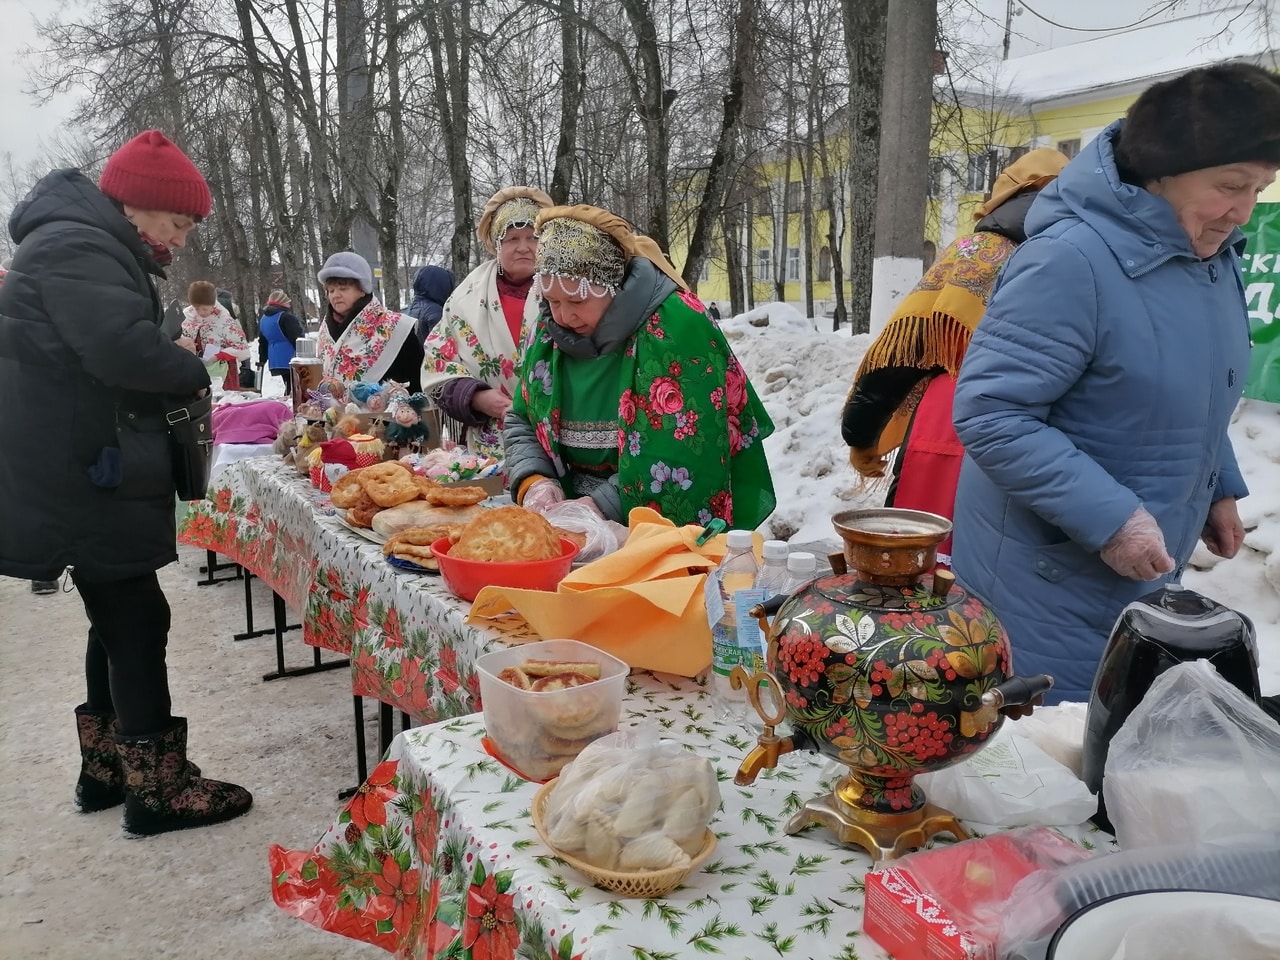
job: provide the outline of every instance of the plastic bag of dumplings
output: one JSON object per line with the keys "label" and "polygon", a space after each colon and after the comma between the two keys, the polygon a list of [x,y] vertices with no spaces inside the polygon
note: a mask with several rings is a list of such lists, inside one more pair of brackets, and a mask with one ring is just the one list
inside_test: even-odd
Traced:
{"label": "plastic bag of dumplings", "polygon": [[594,741],[563,770],[547,801],[544,817],[550,845],[597,867],[613,871],[658,870],[687,865],[703,844],[705,831],[721,802],[715,771],[709,760],[691,753],[675,742],[637,735],[635,731],[622,731]]}

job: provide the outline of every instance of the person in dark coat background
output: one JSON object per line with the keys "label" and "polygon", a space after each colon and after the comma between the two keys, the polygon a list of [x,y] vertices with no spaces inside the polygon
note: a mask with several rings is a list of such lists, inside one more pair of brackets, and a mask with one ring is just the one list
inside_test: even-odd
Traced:
{"label": "person in dark coat background", "polygon": [[[0,441],[9,454],[0,460],[0,575],[37,580],[54,578],[68,566],[90,623],[85,663],[88,698],[75,712],[83,762],[74,800],[85,813],[123,804],[125,835],[144,835],[227,820],[249,810],[253,798],[240,786],[202,778],[186,757],[186,720],[172,715],[165,656],[171,613],[155,571],[176,560],[175,487],[165,413],[207,391],[211,382],[200,357],[162,331],[162,308],[153,281],[211,205],[207,184],[190,160],[159,131],[150,130],[129,141],[107,160],[98,187],[74,168],[57,170],[41,179],[14,211],[8,228],[18,248],[0,295]],[[57,423],[56,447],[41,452],[30,448],[35,422]]]}
{"label": "person in dark coat background", "polygon": [[428,265],[421,268],[416,272],[413,281],[414,298],[405,312],[416,319],[417,323],[416,329],[419,340],[424,342],[432,330],[442,317],[443,306],[456,285],[454,274],[449,270],[441,267]]}
{"label": "person in dark coat background", "polygon": [[300,320],[290,312],[291,301],[283,290],[273,290],[259,318],[259,366],[269,369],[272,374],[283,378],[286,396],[291,394],[291,381],[289,365],[296,352],[295,342],[305,336],[305,331]]}

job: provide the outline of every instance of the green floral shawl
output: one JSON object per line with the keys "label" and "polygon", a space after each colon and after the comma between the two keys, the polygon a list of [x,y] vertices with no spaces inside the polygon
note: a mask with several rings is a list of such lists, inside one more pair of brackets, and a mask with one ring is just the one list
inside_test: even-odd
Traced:
{"label": "green floral shawl", "polygon": [[[618,482],[624,516],[635,506],[649,506],[678,525],[706,522],[718,516],[735,528],[755,529],[772,511],[776,502],[762,441],[773,432],[773,424],[724,337],[695,296],[680,289],[672,293],[626,343],[618,380]],[[573,388],[562,374],[564,354],[555,346],[545,325],[553,321],[543,315],[522,358],[519,389],[512,409],[533,426],[540,444],[562,477],[565,471],[560,434],[563,389]]]}

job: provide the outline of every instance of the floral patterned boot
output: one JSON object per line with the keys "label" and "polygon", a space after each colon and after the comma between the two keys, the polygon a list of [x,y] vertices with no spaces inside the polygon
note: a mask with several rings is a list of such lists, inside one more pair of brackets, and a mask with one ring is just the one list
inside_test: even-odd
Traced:
{"label": "floral patterned boot", "polygon": [[75,790],[75,804],[84,813],[106,810],[125,801],[121,763],[114,738],[116,717],[113,712],[92,710],[87,703],[75,708],[82,764]]}
{"label": "floral patterned boot", "polygon": [[175,830],[205,826],[232,819],[248,811],[252,804],[252,795],[236,784],[201,778],[186,758],[187,724],[185,718],[175,718],[169,728],[156,734],[140,737],[124,737],[117,734],[115,740],[123,770],[125,797],[123,825],[126,836],[147,836]]}

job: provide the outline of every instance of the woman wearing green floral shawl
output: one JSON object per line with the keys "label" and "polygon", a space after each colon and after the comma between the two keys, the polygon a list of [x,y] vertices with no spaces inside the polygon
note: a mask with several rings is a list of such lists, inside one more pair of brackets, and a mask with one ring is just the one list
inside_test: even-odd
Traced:
{"label": "woman wearing green floral shawl", "polygon": [[507,472],[519,503],[542,512],[567,497],[579,498],[606,519],[625,523],[631,507],[650,506],[678,525],[723,519],[736,528],[755,528],[772,512],[776,501],[762,443],[774,426],[720,331],[651,239],[636,235],[622,219],[592,206],[546,208],[537,217],[536,281],[544,303],[521,362],[519,389],[503,425]]}

